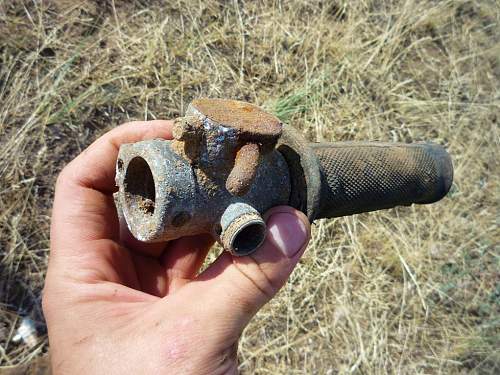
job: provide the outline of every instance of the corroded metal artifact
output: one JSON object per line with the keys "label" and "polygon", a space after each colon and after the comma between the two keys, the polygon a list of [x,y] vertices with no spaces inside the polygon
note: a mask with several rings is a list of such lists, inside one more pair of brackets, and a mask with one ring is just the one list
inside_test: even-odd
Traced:
{"label": "corroded metal artifact", "polygon": [[452,184],[453,170],[450,157],[441,146],[427,143],[411,144],[361,143],[351,142],[329,143],[309,143],[289,125],[282,124],[276,117],[251,104],[239,101],[218,99],[198,99],[191,103],[184,117],[176,119],[173,130],[174,140],[150,140],[121,146],[116,168],[116,180],[119,190],[115,198],[132,234],[141,241],[154,242],[170,240],[189,235],[209,233],[234,255],[246,255],[256,250],[265,239],[267,228],[260,214],[276,205],[290,205],[304,212],[310,220],[335,217],[404,205],[432,203],[444,197]]}

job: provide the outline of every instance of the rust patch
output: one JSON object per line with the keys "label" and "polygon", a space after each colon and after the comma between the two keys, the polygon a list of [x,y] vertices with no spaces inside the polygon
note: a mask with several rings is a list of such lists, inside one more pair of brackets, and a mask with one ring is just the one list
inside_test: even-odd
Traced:
{"label": "rust patch", "polygon": [[203,133],[202,121],[195,117],[183,117],[175,120],[173,128],[173,136],[175,140],[173,146],[177,152],[185,157],[192,162],[196,162],[198,160],[201,150],[201,144]]}
{"label": "rust patch", "polygon": [[241,147],[238,151],[236,155],[234,166],[227,179],[226,184],[226,189],[233,195],[238,196],[242,196],[246,194],[250,188],[253,181],[256,175],[260,159],[260,150],[259,145],[252,143],[248,143]]}
{"label": "rust patch", "polygon": [[217,181],[216,176],[211,176],[206,172],[216,173],[210,169],[209,171],[198,168],[194,169],[197,181],[200,186],[202,186],[207,195],[212,198],[216,196],[220,191],[220,186]]}
{"label": "rust patch", "polygon": [[282,132],[282,124],[279,119],[256,106],[245,102],[235,100],[202,98],[194,100],[191,104],[195,109],[213,121],[225,126],[235,129],[238,133],[239,139],[243,141],[249,141],[274,147]]}

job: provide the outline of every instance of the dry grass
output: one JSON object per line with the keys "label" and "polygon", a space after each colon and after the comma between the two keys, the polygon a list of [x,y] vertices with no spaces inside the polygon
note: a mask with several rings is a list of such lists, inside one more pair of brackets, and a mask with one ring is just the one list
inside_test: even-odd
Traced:
{"label": "dry grass", "polygon": [[[404,208],[320,222],[314,228],[314,238],[309,250],[281,294],[256,317],[241,339],[241,371],[256,374],[335,373],[381,374],[390,373],[500,373],[500,270],[498,222],[499,182],[500,49],[499,38],[500,7],[497,1],[370,0],[323,2],[319,1],[213,2],[196,1],[44,0],[0,0],[0,367],[25,362],[47,350],[39,302],[47,260],[49,218],[54,179],[61,167],[107,129],[130,119],[172,118],[181,114],[189,101],[200,96],[238,98],[262,105],[305,132],[313,140],[335,140],[434,141],[445,145],[453,156],[456,171],[454,188],[446,200],[432,206]],[[39,323],[41,343],[33,348],[11,342],[22,316],[29,316]]]}

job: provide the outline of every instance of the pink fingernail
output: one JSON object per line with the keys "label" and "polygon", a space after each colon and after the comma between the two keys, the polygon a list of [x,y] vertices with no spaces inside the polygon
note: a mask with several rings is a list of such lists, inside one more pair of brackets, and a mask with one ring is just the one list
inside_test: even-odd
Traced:
{"label": "pink fingernail", "polygon": [[290,213],[285,213],[279,212],[274,214],[269,218],[267,223],[270,237],[276,246],[286,257],[293,258],[305,245],[308,239],[308,232],[304,223],[297,216]]}

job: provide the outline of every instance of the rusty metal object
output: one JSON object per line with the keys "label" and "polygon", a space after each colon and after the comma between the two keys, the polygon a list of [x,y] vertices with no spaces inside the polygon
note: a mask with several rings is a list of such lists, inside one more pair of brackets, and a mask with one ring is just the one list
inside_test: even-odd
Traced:
{"label": "rusty metal object", "polygon": [[246,255],[256,250],[265,239],[267,227],[259,214],[274,206],[284,204],[290,205],[304,212],[310,220],[347,215],[414,203],[430,203],[441,199],[448,191],[452,183],[453,171],[450,157],[441,146],[430,144],[341,143],[325,144],[307,143],[300,134],[291,127],[281,124],[278,119],[253,105],[239,101],[218,99],[197,99],[189,106],[185,116],[176,120],[173,129],[174,141],[152,140],[122,146],[118,157],[116,179],[119,190],[115,199],[132,234],[140,240],[148,242],[165,241],[189,235],[209,233],[234,255]]}
{"label": "rusty metal object", "polygon": [[238,150],[235,159],[234,166],[227,179],[226,184],[226,189],[232,194],[236,196],[241,196],[247,193],[255,177],[259,163],[260,157],[260,146],[254,143],[247,143]]}
{"label": "rusty metal object", "polygon": [[[210,233],[229,250],[238,255],[243,255],[252,251],[261,244],[265,237],[265,226],[259,214],[278,204],[288,204],[290,193],[289,169],[284,157],[273,149],[281,133],[281,123],[274,117],[251,105],[235,101],[227,101],[230,114],[215,111],[212,118],[200,112],[195,102],[187,109],[187,116],[174,121],[173,141],[154,140],[121,146],[117,164],[116,179],[119,190],[116,200],[132,233],[137,239],[149,242],[170,240],[188,235]],[[262,134],[250,131],[249,125],[252,118],[263,122],[265,130]],[[216,99],[215,104],[220,107],[222,101]],[[201,104],[206,105],[206,101],[202,99]]]}
{"label": "rusty metal object", "polygon": [[248,204],[240,202],[236,202],[229,205],[221,217],[220,221],[221,229],[221,233],[220,237],[223,247],[238,255],[246,255],[252,252],[261,245],[265,239],[266,231],[266,227],[265,223],[257,210]]}
{"label": "rusty metal object", "polygon": [[[235,100],[213,99],[197,99],[190,104],[184,118],[177,119],[174,128],[174,138],[183,144],[173,146],[179,149],[183,149],[184,154],[195,164],[198,160],[202,143],[209,144],[216,144],[216,152],[209,152],[209,154],[224,157],[228,165],[232,164],[233,167],[226,181],[226,189],[235,196],[241,196],[247,193],[255,178],[261,155],[271,152],[274,148],[282,132],[282,124],[276,117],[251,104]],[[212,163],[206,163],[200,166],[208,173],[215,167]],[[229,147],[228,152],[218,152],[225,147]],[[205,139],[203,139],[203,131],[205,131]],[[212,132],[215,128],[219,132]],[[226,143],[221,145],[220,140]],[[218,169],[215,173],[221,173]]]}
{"label": "rusty metal object", "polygon": [[175,120],[173,128],[173,138],[179,142],[175,144],[179,147],[178,151],[193,162],[197,161],[200,155],[201,149],[201,144],[203,136],[203,124],[201,120],[196,117],[182,117]]}
{"label": "rusty metal object", "polygon": [[282,132],[282,124],[276,117],[264,111],[260,108],[252,104],[235,100],[201,98],[192,101],[186,115],[197,115],[201,114],[212,122],[229,126],[237,131],[239,138],[243,141],[249,141],[266,145],[272,148],[278,140]]}

